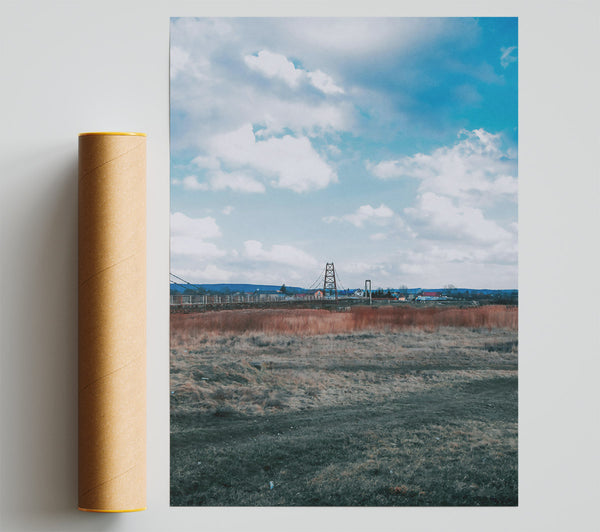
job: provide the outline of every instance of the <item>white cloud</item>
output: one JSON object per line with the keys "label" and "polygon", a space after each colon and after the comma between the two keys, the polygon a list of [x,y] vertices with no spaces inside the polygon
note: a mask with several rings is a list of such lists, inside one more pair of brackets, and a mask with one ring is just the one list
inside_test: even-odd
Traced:
{"label": "white cloud", "polygon": [[476,22],[458,19],[430,18],[387,18],[383,17],[339,18],[312,18],[309,23],[304,19],[287,19],[282,22],[286,35],[297,49],[313,51],[315,58],[325,55],[331,56],[333,60],[354,59],[367,57],[371,58],[375,55],[385,55],[391,48],[409,54],[414,53],[416,49],[436,41],[461,36],[464,42],[473,39],[477,32]]}
{"label": "white cloud", "polygon": [[229,189],[235,191],[249,193],[260,193],[265,192],[265,188],[263,184],[251,177],[242,173],[237,172],[231,173],[221,172],[217,172],[210,177],[210,186],[212,190],[220,190]]}
{"label": "white cloud", "polygon": [[[187,190],[222,190],[227,189],[248,193],[265,193],[265,182],[275,187],[288,189],[300,193],[324,188],[338,181],[337,173],[316,151],[307,137],[287,135],[280,137],[271,137],[264,140],[258,136],[262,130],[255,134],[251,123],[247,123],[236,130],[213,136],[208,142],[207,150],[211,155],[199,155],[191,161],[207,172],[205,180],[201,183],[196,176],[188,176],[174,184],[180,184]],[[225,166],[230,170],[224,171]]]}
{"label": "white cloud", "polygon": [[[175,73],[181,72],[190,75],[202,78],[206,77],[210,68],[210,63],[207,58],[213,50],[219,46],[219,41],[228,38],[233,30],[230,23],[225,19],[207,19],[178,18],[171,20],[171,50],[176,50],[175,54],[171,53],[171,67],[175,64],[178,68]],[[182,70],[183,66],[188,67]]]}
{"label": "white cloud", "polygon": [[516,200],[518,181],[516,175],[516,161],[509,150],[502,150],[500,134],[492,134],[482,129],[471,131],[461,131],[459,141],[450,147],[442,147],[435,150],[430,155],[420,153],[399,159],[382,161],[377,164],[368,163],[367,168],[379,179],[406,178],[413,178],[422,180],[418,191],[445,195],[479,203],[483,194],[487,200],[504,195]]}
{"label": "white cloud", "polygon": [[[287,135],[281,138],[270,138],[266,140],[257,140],[253,132],[251,124],[246,124],[237,130],[221,135],[215,136],[210,143],[210,150],[213,155],[229,166],[249,168],[260,175],[270,178],[271,185],[292,190],[296,192],[304,192],[324,188],[337,181],[337,175],[333,170],[319,155],[312,146],[308,138],[304,137],[297,138]],[[245,180],[244,185],[250,184],[255,189],[259,185]],[[221,180],[226,178],[221,176]]]}
{"label": "white cloud", "polygon": [[340,87],[335,84],[333,80],[329,75],[325,73],[320,70],[315,70],[317,71],[307,73],[309,79],[313,86],[321,91],[326,94],[343,94],[344,90]]}
{"label": "white cloud", "polygon": [[301,79],[305,74],[302,69],[297,69],[292,62],[287,59],[284,55],[270,52],[266,50],[262,50],[256,55],[248,55],[244,57],[244,61],[248,67],[253,70],[257,71],[270,78],[279,78],[293,88],[297,87]]}
{"label": "white cloud", "polygon": [[479,288],[510,288],[516,286],[516,258],[510,245],[505,243],[494,246],[485,246],[445,241],[437,242],[419,241],[413,246],[396,246],[391,238],[385,242],[387,252],[376,255],[365,255],[335,265],[341,269],[346,285],[351,288],[363,287],[365,279],[372,279],[373,288],[399,287],[404,284],[411,287],[440,288],[450,283],[460,287]]}
{"label": "white cloud", "polygon": [[252,260],[259,261],[272,262],[291,266],[298,268],[314,267],[319,264],[313,257],[302,250],[290,245],[273,245],[270,251],[266,250],[261,242],[254,240],[249,240],[244,242],[244,252],[246,257]]}
{"label": "white cloud", "polygon": [[[301,27],[292,20],[288,25],[288,30],[297,38],[310,43],[317,49],[326,50],[331,50],[338,53],[345,53],[367,55],[365,54],[383,50],[388,46],[391,40],[395,40],[400,32],[393,24],[387,24],[381,19],[354,19],[315,19]],[[410,26],[406,25],[406,30],[410,31]]]}
{"label": "white cloud", "polygon": [[234,211],[234,207],[230,205],[227,205],[222,209],[222,213],[225,215],[229,215]]}
{"label": "white cloud", "polygon": [[451,243],[446,242],[436,245],[424,245],[419,249],[399,251],[390,262],[391,270],[395,275],[391,278],[400,279],[409,286],[418,286],[430,288],[436,288],[451,283],[459,287],[474,288],[514,288],[517,284],[516,256],[510,248],[506,254],[501,251],[506,245],[489,248],[478,246],[470,246],[463,243]]}
{"label": "white cloud", "polygon": [[368,204],[359,207],[356,212],[338,217],[334,216],[329,216],[322,219],[326,222],[329,223],[336,221],[345,221],[350,223],[357,227],[362,227],[366,223],[385,224],[393,218],[394,213],[390,208],[383,204],[376,208],[375,208]]}
{"label": "white cloud", "polygon": [[[296,135],[316,136],[335,131],[355,131],[362,117],[346,98],[323,101],[303,88],[311,83],[308,73],[313,74],[313,85],[324,94],[339,96],[339,88],[349,94],[356,90],[356,86],[346,88],[343,83],[348,79],[354,79],[357,86],[362,84],[357,62],[366,61],[368,65],[379,64],[385,69],[392,54],[409,57],[420,51],[447,43],[448,49],[472,45],[480,32],[477,21],[464,19],[338,18],[289,18],[278,19],[257,18],[248,23],[248,19],[222,18],[181,18],[171,20],[171,46],[185,51],[189,56],[184,69],[178,69],[176,83],[171,83],[171,107],[177,114],[177,127],[172,130],[172,148],[176,153],[186,148],[206,148],[204,140],[216,133],[236,129],[241,123],[266,124],[270,135],[291,131]],[[297,79],[298,87],[292,91],[266,90],[263,84],[247,75],[246,56],[259,67],[261,51],[279,57],[283,74],[293,84]],[[386,99],[370,98],[373,108],[369,112],[383,113],[398,126],[399,112],[388,113]],[[288,57],[298,58],[302,63],[302,69],[289,61]],[[331,83],[319,78],[320,71],[331,79]]]}
{"label": "white cloud", "polygon": [[180,212],[171,213],[171,254],[174,256],[193,256],[199,260],[206,260],[212,258],[225,256],[225,252],[219,249],[215,243],[205,241],[208,239],[214,239],[221,236],[221,232],[214,218],[210,217],[200,218],[191,218]]}
{"label": "white cloud", "polygon": [[512,241],[512,234],[493,221],[485,218],[483,212],[479,209],[467,206],[456,206],[450,198],[428,192],[419,196],[414,207],[405,208],[404,212],[410,222],[413,229],[423,238],[445,240],[461,240],[481,244],[505,243]]}
{"label": "white cloud", "polygon": [[[516,228],[510,225],[505,227],[487,215],[484,209],[496,200],[516,201],[518,188],[516,160],[511,151],[502,148],[501,136],[480,129],[469,132],[461,131],[459,140],[452,146],[439,148],[428,154],[419,153],[413,156],[367,165],[372,173],[382,179],[411,178],[420,180],[419,192],[412,206],[404,209],[402,218],[397,217],[396,229],[427,247],[428,260],[443,264],[466,263],[490,263],[515,264],[517,257],[517,240]],[[411,263],[410,257],[404,262]]]}
{"label": "white cloud", "polygon": [[[335,132],[352,130],[355,111],[351,102],[322,98],[304,89],[313,85],[325,95],[339,93],[340,88],[323,68],[310,74],[317,85],[312,82],[307,71],[296,67],[283,55],[264,50],[264,38],[248,34],[245,40],[240,36],[248,31],[248,25],[225,19],[184,19],[172,21],[173,79],[170,96],[171,110],[177,114],[176,127],[172,130],[171,145],[174,152],[185,149],[207,149],[207,140],[220,133],[233,130],[246,123],[265,127],[260,134],[262,138],[291,132],[296,136],[313,137]],[[270,90],[247,75],[245,66],[274,80],[280,80],[287,87],[297,87],[292,91],[282,91],[274,84]],[[255,55],[247,55],[239,48],[241,43],[262,51]],[[257,24],[273,29],[273,25],[265,20],[257,20]],[[222,61],[211,61],[218,49]]]}
{"label": "white cloud", "polygon": [[[239,87],[211,80],[216,86],[210,90],[201,83],[178,83],[171,100],[173,109],[181,109],[184,115],[174,136],[174,149],[189,148],[207,148],[208,141],[217,133],[223,133],[239,128],[241,124],[248,123],[265,127],[256,133],[263,138],[290,132],[297,136],[320,137],[326,134],[351,130],[354,124],[354,107],[348,102],[317,102],[302,98],[287,99],[278,94],[248,85],[242,91]],[[216,130],[214,116],[219,116]]]}
{"label": "white cloud", "polygon": [[371,172],[377,177],[381,179],[389,179],[396,178],[405,177],[400,167],[400,160],[386,160],[375,164],[369,161],[366,162],[366,168]]}
{"label": "white cloud", "polygon": [[205,241],[201,239],[189,237],[177,236],[171,235],[171,254],[175,256],[189,256],[193,257],[197,260],[205,261],[214,258],[223,257],[226,253],[213,243]]}
{"label": "white cloud", "polygon": [[261,193],[265,192],[265,187],[262,183],[247,175],[239,172],[235,172],[229,173],[221,171],[209,172],[207,179],[203,182],[199,182],[197,176],[186,176],[181,182],[173,183],[182,185],[184,189],[193,191],[222,190],[228,189],[239,192],[250,193]]}
{"label": "white cloud", "polygon": [[204,168],[212,170],[220,170],[220,165],[218,160],[213,157],[207,156],[198,156],[192,160],[192,163],[201,168]]}
{"label": "white cloud", "polygon": [[221,232],[214,218],[210,217],[200,218],[191,218],[180,212],[171,213],[171,234],[174,236],[184,236],[198,238],[215,238],[221,236]]}
{"label": "white cloud", "polygon": [[[501,52],[500,63],[503,68],[507,68],[511,64],[517,62],[518,59],[516,55],[517,53],[517,46],[512,46],[508,47],[502,47]],[[514,56],[513,54],[514,51]]]}
{"label": "white cloud", "polygon": [[204,183],[200,183],[196,176],[191,175],[187,176],[177,183],[182,185],[184,189],[189,190],[207,190],[208,186]]}
{"label": "white cloud", "polygon": [[[462,131],[457,142],[451,146],[439,148],[428,154],[421,153],[399,159],[382,161],[378,164],[367,163],[367,168],[379,179],[413,178],[419,181],[418,193],[412,205],[404,209],[401,216],[395,215],[385,234],[391,243],[396,238],[408,238],[409,247],[399,249],[394,259],[388,259],[386,270],[411,283],[411,279],[426,278],[433,286],[438,282],[464,282],[475,288],[478,279],[490,288],[497,281],[496,287],[510,286],[515,277],[518,253],[516,225],[506,218],[507,203],[515,204],[518,186],[516,158],[511,150],[503,148],[501,136],[481,130]],[[502,223],[494,219],[493,214],[501,211],[487,210],[491,205],[500,206],[504,217]],[[492,280],[492,270],[498,277]]]}
{"label": "white cloud", "polygon": [[250,123],[265,125],[266,129],[262,132],[262,136],[281,134],[285,130],[290,130],[299,135],[304,134],[310,137],[319,136],[325,133],[350,130],[353,124],[352,119],[353,108],[348,104],[341,104],[333,105],[326,103],[316,103],[300,101],[288,101],[279,99],[275,96],[264,94],[255,94],[253,109],[240,109],[241,116],[247,116]]}
{"label": "white cloud", "polygon": [[297,67],[282,54],[273,53],[267,50],[262,50],[256,55],[248,55],[244,56],[244,61],[247,66],[253,70],[257,71],[269,78],[277,78],[283,81],[289,86],[294,89],[298,87],[302,80],[306,79],[316,88],[325,94],[343,94],[344,90],[341,87],[337,86],[331,76],[320,70],[308,71]]}

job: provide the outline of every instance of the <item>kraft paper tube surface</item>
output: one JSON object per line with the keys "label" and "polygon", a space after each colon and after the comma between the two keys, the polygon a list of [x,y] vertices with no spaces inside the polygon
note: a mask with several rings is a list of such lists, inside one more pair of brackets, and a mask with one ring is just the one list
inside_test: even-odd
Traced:
{"label": "kraft paper tube surface", "polygon": [[138,133],[84,133],[79,136],[79,408],[79,474],[78,503],[80,510],[104,512],[121,512],[143,510],[146,504],[146,135]]}

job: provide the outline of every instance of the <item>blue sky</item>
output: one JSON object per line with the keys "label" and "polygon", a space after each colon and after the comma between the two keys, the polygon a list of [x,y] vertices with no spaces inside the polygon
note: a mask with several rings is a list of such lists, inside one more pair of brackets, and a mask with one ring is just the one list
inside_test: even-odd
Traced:
{"label": "blue sky", "polygon": [[424,287],[517,288],[517,125],[517,19],[319,18],[178,18],[171,21],[171,271],[193,282],[244,282],[309,286],[332,260],[345,287],[360,287],[368,277],[375,287]]}

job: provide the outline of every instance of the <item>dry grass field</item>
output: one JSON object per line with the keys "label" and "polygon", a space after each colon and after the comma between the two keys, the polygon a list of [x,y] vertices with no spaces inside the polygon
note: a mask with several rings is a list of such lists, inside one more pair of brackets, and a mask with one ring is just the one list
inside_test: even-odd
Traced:
{"label": "dry grass field", "polygon": [[263,505],[517,505],[517,309],[505,307],[465,308],[353,308],[349,313],[318,310],[241,310],[171,315],[171,504],[176,506]]}

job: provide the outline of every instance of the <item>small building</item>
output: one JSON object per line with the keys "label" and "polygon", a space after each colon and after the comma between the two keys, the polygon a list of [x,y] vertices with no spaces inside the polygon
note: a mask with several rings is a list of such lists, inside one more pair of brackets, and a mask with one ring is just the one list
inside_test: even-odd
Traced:
{"label": "small building", "polygon": [[424,291],[419,295],[426,297],[441,297],[442,295],[443,294],[439,291]]}
{"label": "small building", "polygon": [[324,295],[322,290],[316,290],[313,295],[315,298],[316,299],[323,299]]}
{"label": "small building", "polygon": [[300,300],[305,299],[307,298],[309,294],[303,293],[295,293],[297,294],[293,294],[292,298],[295,300]]}

